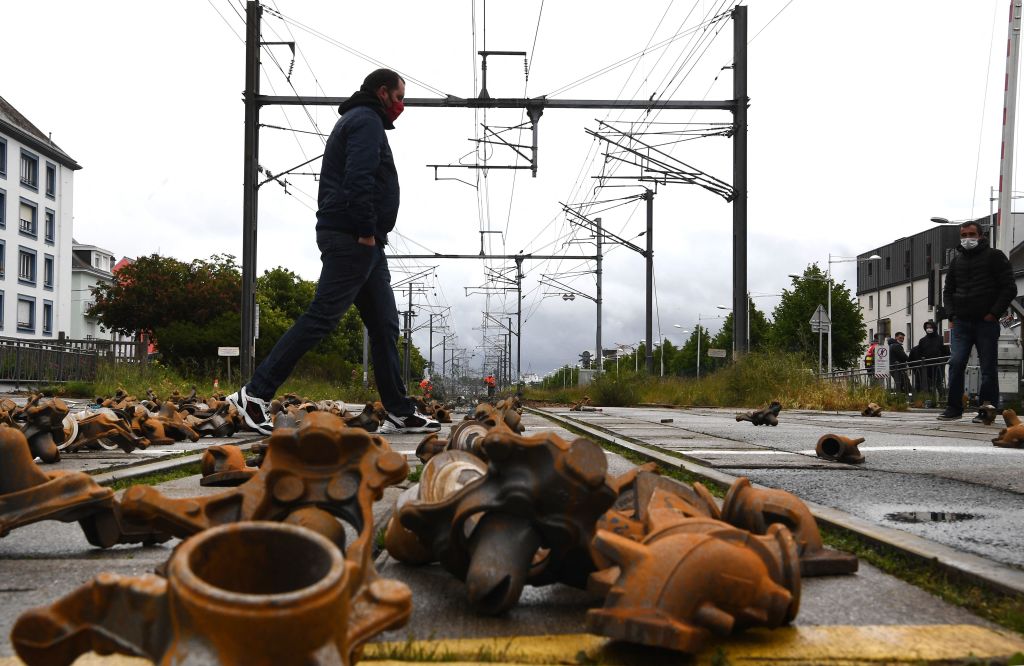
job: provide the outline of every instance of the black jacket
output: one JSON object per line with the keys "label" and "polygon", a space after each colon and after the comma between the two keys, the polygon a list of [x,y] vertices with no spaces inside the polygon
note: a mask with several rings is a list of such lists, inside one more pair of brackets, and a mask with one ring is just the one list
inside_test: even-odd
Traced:
{"label": "black jacket", "polygon": [[375,236],[379,242],[386,245],[387,233],[394,228],[398,213],[400,193],[397,172],[385,131],[395,127],[384,115],[384,109],[378,98],[369,93],[357,92],[338,109],[342,115],[335,125],[326,144],[322,164],[318,200],[317,229],[331,229],[353,234],[360,237]]}
{"label": "black jacket", "polygon": [[987,239],[981,239],[978,246],[971,250],[958,249],[958,253],[950,264],[943,289],[943,305],[945,309],[945,316],[951,320],[980,320],[989,314],[1000,318],[1018,292],[1008,258],[1000,251],[989,247]]}
{"label": "black jacket", "polygon": [[908,357],[903,345],[894,338],[888,338],[888,344],[890,363],[894,365],[899,364],[905,365],[908,361]]}
{"label": "black jacket", "polygon": [[[931,333],[922,337],[912,351],[912,356],[911,360],[937,358],[949,355],[948,349],[944,343],[942,337],[936,333]],[[912,357],[916,355],[916,359]]]}

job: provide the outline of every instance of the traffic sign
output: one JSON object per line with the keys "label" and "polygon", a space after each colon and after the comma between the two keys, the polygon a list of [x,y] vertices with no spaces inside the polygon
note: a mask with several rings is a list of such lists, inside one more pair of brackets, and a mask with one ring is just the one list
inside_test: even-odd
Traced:
{"label": "traffic sign", "polygon": [[240,357],[240,347],[218,347],[218,356],[225,357]]}
{"label": "traffic sign", "polygon": [[874,355],[874,375],[878,377],[888,376],[890,373],[890,365],[889,350],[888,346],[884,344],[880,344],[875,346]]}
{"label": "traffic sign", "polygon": [[726,358],[727,354],[726,349],[710,348],[707,351],[709,357],[720,358]]}

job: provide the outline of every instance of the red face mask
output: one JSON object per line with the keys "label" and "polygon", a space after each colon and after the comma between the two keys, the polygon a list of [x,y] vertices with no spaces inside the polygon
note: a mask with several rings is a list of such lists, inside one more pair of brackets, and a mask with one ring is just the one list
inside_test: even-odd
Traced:
{"label": "red face mask", "polygon": [[384,112],[387,118],[393,123],[404,110],[404,101],[399,100],[392,102],[391,106],[385,108]]}

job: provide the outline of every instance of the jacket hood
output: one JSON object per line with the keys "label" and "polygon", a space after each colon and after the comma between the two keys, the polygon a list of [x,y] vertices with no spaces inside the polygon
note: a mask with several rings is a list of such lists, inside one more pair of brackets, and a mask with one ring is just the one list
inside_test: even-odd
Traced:
{"label": "jacket hood", "polygon": [[368,107],[376,111],[381,118],[385,128],[389,130],[394,129],[394,124],[389,120],[385,114],[383,105],[379,99],[372,93],[360,90],[356,92],[347,100],[339,106],[338,111],[342,115],[354,108],[363,106]]}
{"label": "jacket hood", "polygon": [[937,335],[937,327],[934,321],[932,320],[927,320],[922,326],[923,329],[927,329],[929,326],[933,328],[935,332],[932,333]]}

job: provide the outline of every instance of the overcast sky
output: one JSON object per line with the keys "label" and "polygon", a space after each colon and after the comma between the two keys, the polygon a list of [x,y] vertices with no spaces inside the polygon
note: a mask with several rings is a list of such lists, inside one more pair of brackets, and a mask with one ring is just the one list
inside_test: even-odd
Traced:
{"label": "overcast sky", "polygon": [[[989,187],[997,184],[1008,0],[835,3],[806,0],[755,0],[749,3],[749,291],[775,295],[810,263],[858,253],[929,227],[928,217],[966,218],[989,213]],[[157,252],[184,260],[225,252],[240,257],[243,160],[244,8],[241,0],[187,0],[180,3],[39,1],[3,3],[5,68],[0,93],[84,167],[75,177],[74,236],[125,257]],[[496,1],[476,1],[357,3],[273,0],[264,15],[263,41],[297,41],[299,52],[293,67],[287,46],[264,49],[262,93],[348,96],[376,65],[354,54],[359,52],[408,75],[408,97],[473,96],[480,86],[478,49],[528,51],[529,82],[522,58],[490,58],[487,85],[492,97],[551,95],[563,99],[731,99],[732,23],[712,19],[732,5],[720,2]],[[573,236],[558,203],[614,199],[640,192],[633,179],[613,181],[626,187],[593,190],[607,150],[585,133],[601,120],[654,121],[648,130],[666,131],[668,123],[729,123],[729,112],[664,111],[659,114],[549,109],[539,123],[539,175],[527,171],[444,169],[439,182],[425,164],[471,163],[479,125],[514,126],[525,120],[519,110],[473,111],[408,108],[389,135],[402,182],[402,205],[392,251],[478,253],[483,228],[489,252],[592,253],[593,245],[564,243]],[[658,187],[654,206],[657,315],[655,326],[677,343],[700,317],[717,316],[731,300],[731,206],[716,194],[689,184]],[[569,302],[539,283],[542,274],[575,273],[559,279],[592,296],[595,282],[585,262],[525,262],[522,370],[543,373],[594,347],[594,303],[581,297]],[[283,265],[312,280],[320,273],[314,234],[317,183],[312,176],[295,175],[287,189],[268,183],[260,192],[258,272]],[[394,279],[436,264],[436,278],[416,302],[451,308],[450,327],[479,364],[483,311],[514,312],[516,300],[472,293],[487,282],[482,261],[391,262]],[[604,268],[605,348],[643,338],[644,266],[641,256],[620,248],[610,250]],[[264,128],[259,163],[276,173],[321,154],[323,141],[314,135]],[[672,156],[729,183],[732,179],[732,148],[729,138],[709,137],[672,146]],[[329,132],[338,115],[334,108],[266,107],[260,122],[298,130]],[[645,214],[640,202],[601,212],[605,227],[641,245]],[[565,86],[663,41],[645,55],[570,89]],[[518,163],[509,149],[486,147],[491,165]],[[832,267],[855,290],[852,263]],[[755,303],[770,313],[778,297],[756,298]],[[426,329],[415,340],[426,351]],[[615,175],[637,174],[624,166]]]}

